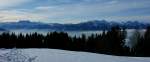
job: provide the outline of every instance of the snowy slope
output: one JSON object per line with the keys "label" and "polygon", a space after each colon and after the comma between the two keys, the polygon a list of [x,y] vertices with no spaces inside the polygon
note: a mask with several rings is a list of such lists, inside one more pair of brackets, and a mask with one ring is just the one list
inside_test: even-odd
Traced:
{"label": "snowy slope", "polygon": [[[92,53],[82,52],[66,51],[62,50],[50,49],[20,49],[18,50],[22,52],[16,53],[16,51],[12,50],[0,50],[0,60],[2,60],[6,59],[7,58],[3,58],[10,55],[10,57],[12,53],[13,54],[19,57],[20,60],[21,59],[26,58],[26,59],[30,59],[30,60],[34,59],[36,60],[32,62],[149,62],[150,62],[150,57],[125,57],[114,56],[99,54]],[[27,62],[31,62],[32,61],[25,61]],[[20,57],[20,56],[22,57],[24,58],[21,58]],[[29,57],[31,58],[27,58],[28,57]],[[7,52],[7,56],[6,54]],[[1,57],[2,55],[3,57]],[[13,56],[12,58],[14,58]],[[5,61],[1,61],[3,62]]]}

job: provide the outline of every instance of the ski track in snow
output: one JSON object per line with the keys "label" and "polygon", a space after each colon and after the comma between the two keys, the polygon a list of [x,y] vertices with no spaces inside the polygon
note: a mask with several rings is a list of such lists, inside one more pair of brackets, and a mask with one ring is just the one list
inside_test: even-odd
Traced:
{"label": "ski track in snow", "polygon": [[[21,50],[24,55],[24,56],[31,57],[36,57],[34,62],[150,62],[150,57],[127,57],[119,56],[115,56],[100,54],[93,53],[83,52],[67,51],[63,50],[51,49],[18,49],[16,50]],[[0,55],[10,52],[10,49],[2,49],[4,50],[0,50]],[[0,60],[2,60],[5,58],[0,58]]]}

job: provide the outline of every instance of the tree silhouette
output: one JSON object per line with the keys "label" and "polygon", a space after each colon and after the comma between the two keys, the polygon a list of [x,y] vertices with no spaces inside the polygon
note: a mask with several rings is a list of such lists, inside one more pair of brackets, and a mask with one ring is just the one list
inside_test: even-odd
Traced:
{"label": "tree silhouette", "polygon": [[[36,32],[35,33],[31,33],[23,34],[21,33],[17,35],[18,34],[13,33],[9,33],[5,32],[1,34],[0,35],[0,48],[47,48],[62,49],[66,50],[81,51],[85,51],[97,53],[109,54],[118,55],[135,56],[150,56],[150,49],[149,51],[150,45],[150,27],[148,27],[143,37],[137,32],[133,33],[133,36],[130,38],[131,42],[130,40],[131,44],[133,42],[134,46],[131,51],[129,47],[125,45],[125,40],[127,36],[127,32],[125,28],[121,29],[119,26],[115,26],[110,29],[112,30],[104,31],[101,33],[93,34],[89,36],[87,36],[84,34],[83,34],[79,37],[76,36],[72,37],[67,34],[69,33],[61,32],[51,32],[47,33],[47,35],[40,34]],[[135,42],[137,43],[134,44],[134,42]]]}
{"label": "tree silhouette", "polygon": [[135,48],[136,51],[135,51],[137,54],[137,56],[150,56],[150,49],[149,51],[150,45],[150,27],[147,27],[147,29],[144,35],[144,37],[141,37],[138,43]]}

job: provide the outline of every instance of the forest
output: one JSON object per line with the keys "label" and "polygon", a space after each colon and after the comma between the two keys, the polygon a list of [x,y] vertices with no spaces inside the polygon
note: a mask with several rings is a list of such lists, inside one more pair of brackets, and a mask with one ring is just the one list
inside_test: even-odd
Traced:
{"label": "forest", "polygon": [[0,48],[5,48],[9,49],[14,48],[42,48],[59,49],[66,50],[77,51],[81,51],[97,53],[113,55],[122,56],[135,56],[140,57],[138,56],[146,57],[150,57],[150,26],[148,27],[147,28],[145,33],[143,34],[145,35],[140,35],[140,34],[137,29],[137,31],[134,34],[131,42],[135,42],[133,46],[132,44],[132,47],[125,45],[125,39],[127,35],[127,32],[125,28],[120,28],[119,26],[115,26],[110,29],[112,30],[106,31],[105,30],[100,34],[92,34],[92,35],[87,37],[85,34],[81,34],[83,35],[80,37],[75,36],[73,37],[69,36],[67,33],[63,32],[51,32],[47,33],[47,35],[40,34],[36,32],[35,33],[27,34],[24,35],[21,33],[17,35],[14,33],[5,32],[0,34]]}

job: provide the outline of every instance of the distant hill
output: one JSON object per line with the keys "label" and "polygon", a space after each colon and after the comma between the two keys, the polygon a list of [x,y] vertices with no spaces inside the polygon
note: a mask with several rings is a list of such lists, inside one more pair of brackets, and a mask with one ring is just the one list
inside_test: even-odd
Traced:
{"label": "distant hill", "polygon": [[31,22],[27,20],[23,20],[23,21],[16,22],[12,22],[0,23],[0,28],[4,28],[9,30],[10,29],[41,29],[50,28],[50,25],[38,22]]}
{"label": "distant hill", "polygon": [[0,28],[0,31],[8,31],[6,29]]}
{"label": "distant hill", "polygon": [[[16,29],[45,29],[54,30],[63,31],[67,30],[69,31],[84,30],[107,30],[111,28],[112,26],[116,26],[117,25],[123,28],[132,29],[144,29],[148,26],[150,25],[148,23],[144,23],[136,21],[129,21],[120,23],[118,22],[108,22],[105,20],[94,20],[86,22],[84,22],[76,24],[66,24],[50,23],[46,23],[36,22],[32,22],[29,20],[22,20],[18,22],[12,22],[0,23],[0,28],[3,28],[7,30]],[[2,29],[0,29],[0,30],[4,30]]]}

